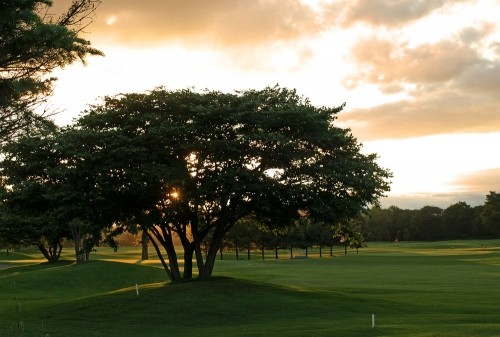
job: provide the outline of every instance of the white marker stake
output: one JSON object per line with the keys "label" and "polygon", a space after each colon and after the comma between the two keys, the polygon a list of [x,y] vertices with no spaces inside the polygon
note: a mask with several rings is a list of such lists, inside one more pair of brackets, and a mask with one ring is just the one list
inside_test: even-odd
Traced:
{"label": "white marker stake", "polygon": [[136,284],[136,293],[138,297],[139,295],[139,293],[138,284]]}
{"label": "white marker stake", "polygon": [[372,328],[376,327],[375,326],[375,314],[372,314]]}

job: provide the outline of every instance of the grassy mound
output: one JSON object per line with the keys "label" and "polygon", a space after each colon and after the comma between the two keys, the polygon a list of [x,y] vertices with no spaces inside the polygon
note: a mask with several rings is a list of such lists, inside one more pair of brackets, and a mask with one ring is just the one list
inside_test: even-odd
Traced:
{"label": "grassy mound", "polygon": [[[409,243],[397,245],[375,244],[357,254],[325,258],[236,261],[232,260],[217,261],[214,279],[204,282],[195,281],[173,285],[166,282],[165,272],[154,263],[136,265],[131,251],[127,251],[122,263],[119,255],[100,252],[100,260],[81,265],[64,262],[53,264],[34,264],[0,270],[0,336],[12,336],[12,325],[21,320],[24,324],[24,336],[164,336],[440,336],[495,336],[500,330],[500,294],[498,290],[500,256],[499,241],[478,242],[464,241],[433,244]],[[20,314],[15,311],[14,284],[18,302],[23,306]],[[371,327],[371,314],[376,314],[376,328]],[[134,285],[139,284],[139,297]]]}

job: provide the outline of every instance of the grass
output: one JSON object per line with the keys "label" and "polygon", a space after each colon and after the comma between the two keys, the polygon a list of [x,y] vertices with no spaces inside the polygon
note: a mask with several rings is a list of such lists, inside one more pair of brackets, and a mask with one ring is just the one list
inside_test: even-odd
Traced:
{"label": "grass", "polygon": [[[21,304],[26,336],[166,336],[467,336],[500,336],[500,241],[451,241],[435,243],[370,244],[358,254],[351,252],[345,257],[337,249],[335,257],[296,259],[285,258],[260,260],[258,252],[249,260],[236,260],[226,253],[224,261],[216,261],[214,278],[206,283],[196,281],[173,285],[166,282],[166,275],[156,259],[140,264],[140,251],[135,248],[120,249],[117,253],[101,248],[93,257],[98,259],[80,266],[66,261],[55,264],[42,264],[34,251],[6,254],[0,251],[0,264],[21,264],[0,271],[0,336],[11,336],[11,326],[18,320],[12,288],[14,281],[18,299]],[[376,328],[371,327],[371,314],[376,314]],[[135,283],[139,285],[140,296],[136,295]]]}

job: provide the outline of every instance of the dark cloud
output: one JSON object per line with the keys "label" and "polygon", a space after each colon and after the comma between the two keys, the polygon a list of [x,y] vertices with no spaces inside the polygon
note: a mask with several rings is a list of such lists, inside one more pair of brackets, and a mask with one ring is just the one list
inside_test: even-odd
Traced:
{"label": "dark cloud", "polygon": [[358,0],[356,1],[349,1],[344,3],[343,24],[348,26],[357,22],[361,22],[376,26],[385,26],[392,27],[401,26],[425,17],[434,11],[444,6],[452,4],[456,2],[461,2],[461,0],[369,0]]}
{"label": "dark cloud", "polygon": [[464,28],[459,34],[460,37],[463,43],[470,45],[478,42],[493,31],[495,27],[495,25],[491,23],[484,23],[478,27],[473,26]]}
{"label": "dark cloud", "polygon": [[494,55],[495,53],[497,57],[500,57],[500,42],[494,41],[496,42],[491,43],[489,47],[489,49],[493,51]]}
{"label": "dark cloud", "polygon": [[[457,78],[456,85],[467,92],[484,93],[488,93],[494,96],[498,96],[500,92],[500,60],[495,61],[483,60],[464,70]],[[498,112],[500,118],[500,111],[499,113]]]}

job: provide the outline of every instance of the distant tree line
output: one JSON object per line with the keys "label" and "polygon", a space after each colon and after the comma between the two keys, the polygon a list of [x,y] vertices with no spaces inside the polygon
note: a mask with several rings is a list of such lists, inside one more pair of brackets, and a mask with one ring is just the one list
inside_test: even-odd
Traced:
{"label": "distant tree line", "polygon": [[284,250],[289,250],[290,254],[290,259],[296,257],[296,251],[300,250],[300,255],[308,257],[309,252],[311,248],[315,248],[315,251],[319,251],[319,256],[333,256],[333,247],[343,247],[346,255],[348,247],[357,249],[365,247],[364,239],[359,229],[355,224],[343,225],[333,225],[322,222],[313,222],[305,217],[300,219],[290,226],[270,228],[251,218],[245,218],[235,224],[225,237],[222,244],[221,249],[233,251],[238,259],[242,257],[249,260],[252,252],[260,252],[262,259],[265,259],[266,251],[274,251],[274,258],[278,259],[279,251]]}
{"label": "distant tree line", "polygon": [[360,230],[366,241],[427,241],[473,239],[489,239],[500,238],[500,193],[491,192],[486,197],[485,204],[473,207],[465,202],[457,202],[444,209],[434,206],[425,206],[417,210],[404,209],[394,206],[384,209],[377,206],[357,217],[354,221]]}
{"label": "distant tree line", "polygon": [[300,219],[294,226],[273,229],[260,225],[256,220],[246,219],[239,222],[230,230],[225,238],[222,246],[223,250],[235,252],[237,259],[243,257],[249,260],[251,252],[261,251],[262,259],[266,258],[265,251],[274,250],[277,259],[279,250],[290,249],[290,258],[294,258],[294,250],[300,249],[307,257],[309,249],[314,247],[319,250],[319,256],[333,255],[333,247],[343,247],[347,255],[348,248],[358,249],[366,246],[365,242],[374,241],[428,241],[474,239],[495,239],[500,238],[500,193],[490,192],[486,197],[485,204],[473,207],[465,202],[457,202],[444,209],[434,206],[425,206],[420,209],[402,209],[396,206],[392,206],[384,209],[378,206],[370,208],[349,222],[333,225],[308,221],[307,218]]}

